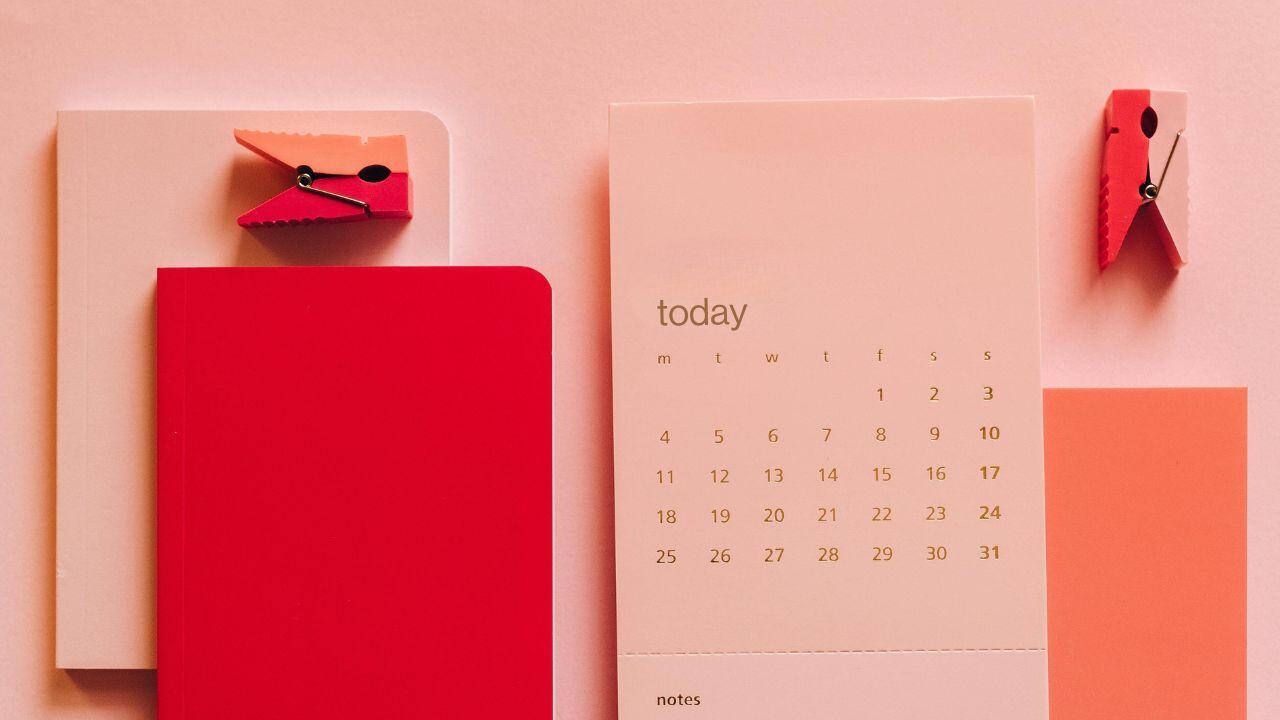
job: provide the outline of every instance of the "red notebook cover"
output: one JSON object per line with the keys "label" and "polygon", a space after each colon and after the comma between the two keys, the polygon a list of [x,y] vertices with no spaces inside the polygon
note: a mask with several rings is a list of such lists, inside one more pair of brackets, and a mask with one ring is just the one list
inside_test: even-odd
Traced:
{"label": "red notebook cover", "polygon": [[524,268],[222,268],[160,269],[158,275],[159,578],[158,707],[160,720],[545,717],[552,714],[552,441],[550,288],[538,273]]}

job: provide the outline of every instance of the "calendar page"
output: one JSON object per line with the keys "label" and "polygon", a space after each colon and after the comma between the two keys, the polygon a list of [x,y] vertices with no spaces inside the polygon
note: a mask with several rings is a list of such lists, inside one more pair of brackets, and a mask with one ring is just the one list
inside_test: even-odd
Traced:
{"label": "calendar page", "polygon": [[621,105],[612,107],[610,160],[619,711],[623,720],[691,716],[726,718],[1044,718],[1046,705],[1044,505],[1032,102],[1029,98]]}

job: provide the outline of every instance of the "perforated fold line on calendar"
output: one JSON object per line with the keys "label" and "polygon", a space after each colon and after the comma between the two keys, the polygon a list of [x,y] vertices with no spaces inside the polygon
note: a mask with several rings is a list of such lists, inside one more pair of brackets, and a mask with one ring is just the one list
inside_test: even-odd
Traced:
{"label": "perforated fold line on calendar", "polygon": [[617,582],[620,709],[623,718],[672,717],[675,711],[721,717],[1035,718],[1045,715],[1045,557],[1032,101],[1023,97],[996,99],[620,105],[612,108],[610,162]]}

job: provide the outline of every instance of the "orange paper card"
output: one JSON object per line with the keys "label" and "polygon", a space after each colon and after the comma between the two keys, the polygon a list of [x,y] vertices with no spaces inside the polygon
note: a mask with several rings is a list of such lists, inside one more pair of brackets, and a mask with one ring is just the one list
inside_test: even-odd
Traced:
{"label": "orange paper card", "polygon": [[1246,390],[1242,388],[1177,388],[1169,389],[1049,389],[1044,394],[1048,578],[1050,709],[1053,720],[1238,719],[1246,716]]}

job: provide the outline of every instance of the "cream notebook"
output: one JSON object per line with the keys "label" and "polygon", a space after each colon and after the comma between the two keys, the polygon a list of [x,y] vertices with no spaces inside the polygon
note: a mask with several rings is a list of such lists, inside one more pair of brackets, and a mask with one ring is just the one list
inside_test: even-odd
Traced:
{"label": "cream notebook", "polygon": [[[58,113],[58,248],[56,665],[65,668],[149,668],[155,666],[155,288],[157,267],[264,265],[420,265],[449,264],[449,137],[443,124],[430,113],[410,111],[340,112],[200,111],[71,111]],[[290,186],[295,176],[238,145],[232,136],[235,128],[311,133],[407,136],[415,215],[410,221],[384,220],[323,226],[242,229],[235,217]]]}
{"label": "cream notebook", "polygon": [[1034,174],[1033,102],[1028,98],[622,105],[612,107],[610,156],[617,584],[620,715],[625,720],[676,715],[745,718],[1044,718],[1047,712],[1043,468]]}

